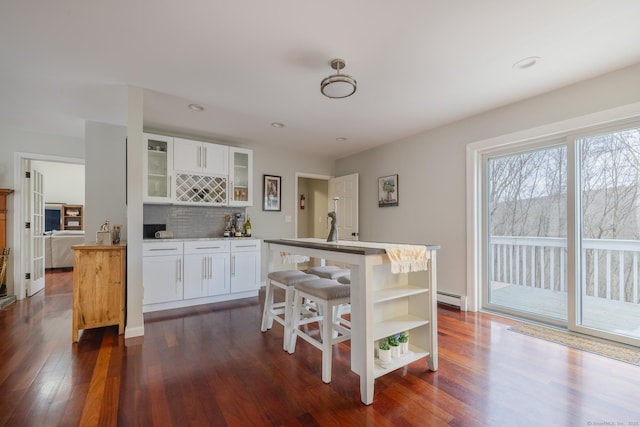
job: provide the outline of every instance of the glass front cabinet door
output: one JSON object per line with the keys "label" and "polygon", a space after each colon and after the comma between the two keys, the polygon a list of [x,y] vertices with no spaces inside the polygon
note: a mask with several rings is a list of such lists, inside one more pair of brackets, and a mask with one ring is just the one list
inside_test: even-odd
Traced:
{"label": "glass front cabinet door", "polygon": [[234,147],[229,147],[230,162],[229,175],[230,186],[229,203],[230,206],[252,206],[252,193],[253,171],[253,150],[245,149]]}
{"label": "glass front cabinet door", "polygon": [[144,163],[144,192],[143,201],[146,203],[168,203],[172,201],[172,184],[173,162],[173,138],[164,136],[149,134],[144,133],[145,150]]}

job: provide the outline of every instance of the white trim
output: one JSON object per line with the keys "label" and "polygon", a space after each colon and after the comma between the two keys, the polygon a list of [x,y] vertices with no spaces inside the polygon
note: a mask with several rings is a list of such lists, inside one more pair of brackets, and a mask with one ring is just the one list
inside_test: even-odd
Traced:
{"label": "white trim", "polygon": [[134,338],[142,336],[144,336],[144,326],[140,326],[142,327],[129,328],[125,327],[125,331],[124,336],[125,339]]}
{"label": "white trim", "polygon": [[22,228],[25,216],[23,194],[24,160],[30,160],[45,161],[62,163],[79,164],[84,164],[86,159],[34,153],[14,152],[14,185],[13,226],[13,282],[14,294],[18,300],[24,299],[26,294],[26,286],[24,276],[24,255],[22,249],[24,246],[24,235]]}
{"label": "white trim", "polygon": [[480,158],[482,154],[498,149],[524,142],[530,142],[537,139],[549,139],[562,137],[575,132],[582,132],[586,129],[611,124],[640,116],[640,101],[631,104],[581,116],[483,140],[468,144],[466,148],[466,164],[467,168],[466,185],[466,218],[467,244],[466,289],[470,311],[476,311],[480,309],[479,299],[478,298],[483,269],[480,254],[482,229],[481,220],[482,216],[480,210],[482,205],[479,196],[481,189],[480,175],[481,171]]}

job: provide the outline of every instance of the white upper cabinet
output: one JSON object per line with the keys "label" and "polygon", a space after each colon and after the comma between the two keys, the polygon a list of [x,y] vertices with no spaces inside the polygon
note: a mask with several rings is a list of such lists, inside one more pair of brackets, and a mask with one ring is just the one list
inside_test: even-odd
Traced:
{"label": "white upper cabinet", "polygon": [[228,206],[252,206],[253,197],[252,193],[253,173],[253,152],[252,150],[233,147],[229,147],[229,161],[230,165],[229,172],[229,185],[230,189]]}
{"label": "white upper cabinet", "polygon": [[143,168],[144,172],[143,177],[143,201],[147,203],[170,203],[173,198],[172,184],[173,164],[173,138],[164,136],[144,133],[144,140],[146,149],[143,161]]}
{"label": "white upper cabinet", "polygon": [[174,170],[199,174],[224,175],[229,175],[229,147],[222,145],[190,140],[179,138],[174,138],[173,166]]}

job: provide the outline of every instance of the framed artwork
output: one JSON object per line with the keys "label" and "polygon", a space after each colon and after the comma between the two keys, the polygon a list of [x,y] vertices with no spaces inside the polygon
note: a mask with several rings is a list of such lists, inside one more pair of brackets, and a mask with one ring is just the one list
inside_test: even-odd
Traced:
{"label": "framed artwork", "polygon": [[398,174],[378,178],[378,203],[379,207],[397,206],[399,205],[398,194]]}
{"label": "framed artwork", "polygon": [[263,175],[263,211],[281,211],[281,176]]}

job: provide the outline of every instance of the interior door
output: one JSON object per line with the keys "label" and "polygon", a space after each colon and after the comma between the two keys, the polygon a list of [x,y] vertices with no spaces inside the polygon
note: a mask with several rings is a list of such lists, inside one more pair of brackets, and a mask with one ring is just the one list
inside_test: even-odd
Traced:
{"label": "interior door", "polygon": [[44,244],[44,190],[44,178],[42,173],[30,166],[29,176],[27,179],[29,185],[25,187],[29,189],[28,199],[30,205],[28,210],[30,227],[25,229],[28,234],[27,239],[30,243],[30,258],[29,267],[30,279],[27,287],[29,297],[44,289],[44,285],[45,281],[44,276],[45,265]]}
{"label": "interior door", "polygon": [[[343,240],[359,240],[358,221],[358,173],[329,179],[328,204],[328,211],[330,212],[337,208],[338,239]],[[338,199],[336,204],[335,198]]]}

